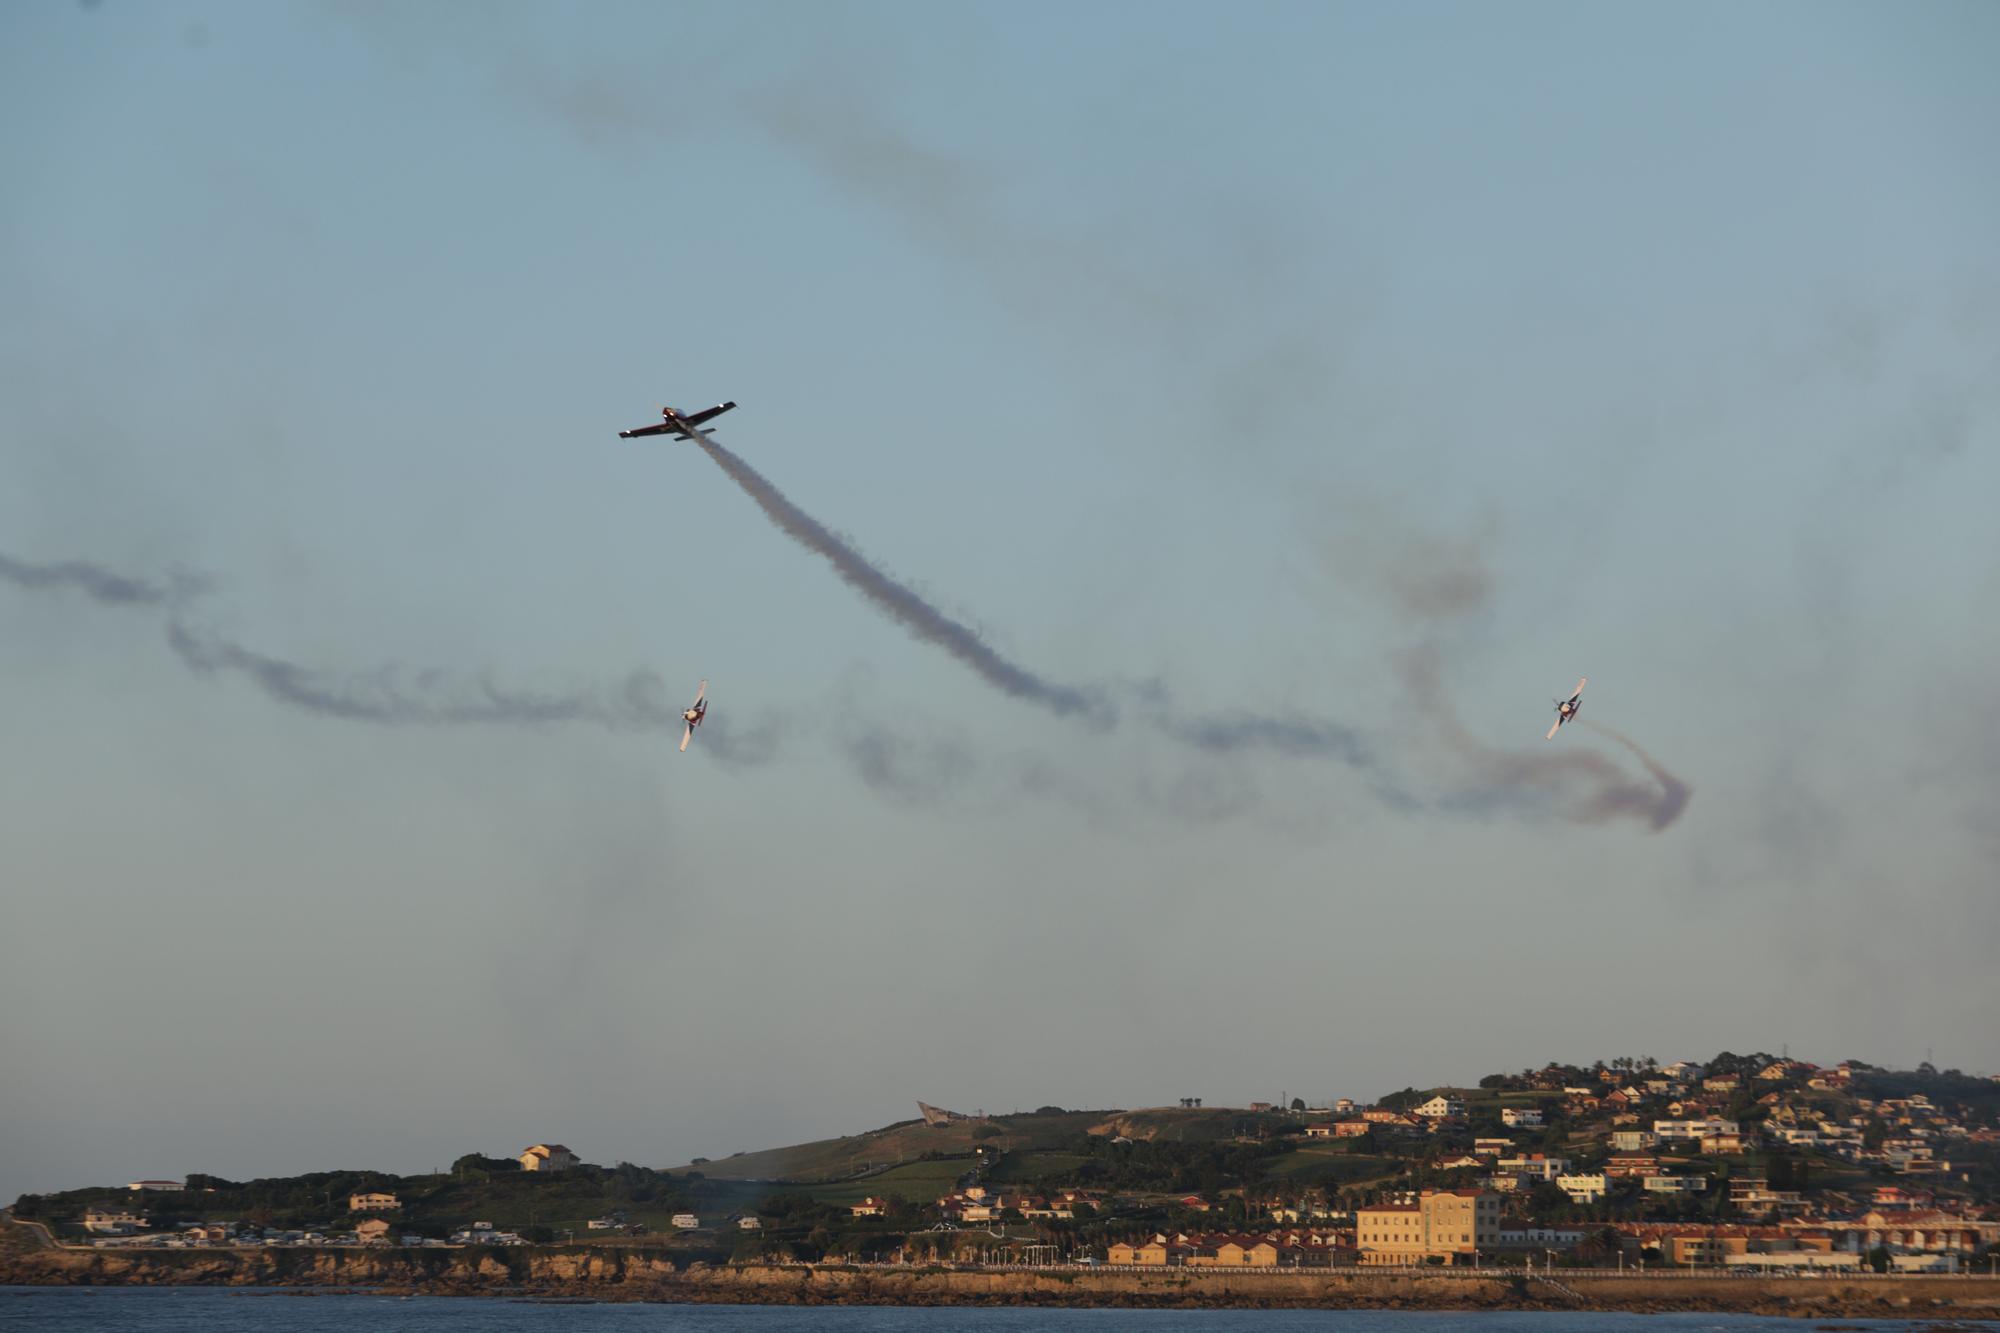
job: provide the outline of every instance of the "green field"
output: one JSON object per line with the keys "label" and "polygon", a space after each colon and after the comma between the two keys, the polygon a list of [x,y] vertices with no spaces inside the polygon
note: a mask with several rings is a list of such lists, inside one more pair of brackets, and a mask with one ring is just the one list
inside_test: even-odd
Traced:
{"label": "green field", "polygon": [[1409,1164],[1401,1159],[1316,1146],[1301,1146],[1271,1162],[1268,1177],[1275,1183],[1349,1185],[1399,1174]]}
{"label": "green field", "polygon": [[985,1183],[992,1185],[1014,1185],[1056,1187],[1069,1182],[1077,1168],[1090,1159],[1075,1153],[1030,1151],[1009,1153],[985,1176]]}
{"label": "green field", "polygon": [[806,1193],[823,1202],[849,1205],[869,1196],[883,1197],[898,1196],[909,1202],[927,1204],[952,1191],[959,1177],[972,1169],[973,1159],[967,1158],[926,1160],[909,1163],[859,1179],[832,1183],[789,1184],[766,1188],[765,1193]]}

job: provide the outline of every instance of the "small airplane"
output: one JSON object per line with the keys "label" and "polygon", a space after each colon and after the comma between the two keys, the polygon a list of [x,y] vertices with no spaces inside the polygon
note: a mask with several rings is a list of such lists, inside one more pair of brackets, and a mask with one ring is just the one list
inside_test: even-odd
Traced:
{"label": "small airplane", "polygon": [[736,407],[737,403],[730,401],[690,414],[683,414],[671,406],[661,407],[662,421],[658,424],[620,431],[619,438],[631,438],[671,433],[676,439],[692,439],[694,428]]}
{"label": "small airplane", "polygon": [[695,702],[682,713],[685,725],[684,736],[679,748],[681,752],[685,752],[694,731],[704,720],[707,705],[705,703],[706,679],[701,681]]}
{"label": "small airplane", "polygon": [[1580,697],[1588,678],[1580,678],[1575,690],[1568,699],[1555,701],[1557,720],[1548,731],[1545,740],[1553,739],[1561,725],[1575,718],[1580,710]]}

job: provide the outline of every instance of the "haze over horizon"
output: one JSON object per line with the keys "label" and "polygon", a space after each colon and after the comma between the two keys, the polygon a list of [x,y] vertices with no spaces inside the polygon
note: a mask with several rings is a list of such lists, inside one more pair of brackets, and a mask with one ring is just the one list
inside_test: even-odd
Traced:
{"label": "haze over horizon", "polygon": [[[592,1161],[666,1165],[880,1127],[925,1101],[962,1110],[1378,1095],[1557,1061],[1748,1052],[2000,1072],[1994,810],[2000,803],[2000,250],[2000,9],[1976,3],[1587,6],[674,5],[111,3],[0,11],[0,168],[15,185],[0,233],[0,681],[9,700],[0,802],[0,1195],[201,1171],[237,1178],[354,1166],[413,1173],[554,1138]],[[717,456],[616,431],[730,398]],[[1544,744],[1550,699],[1585,674],[1583,722]],[[713,710],[684,756],[677,713],[705,676]]]}

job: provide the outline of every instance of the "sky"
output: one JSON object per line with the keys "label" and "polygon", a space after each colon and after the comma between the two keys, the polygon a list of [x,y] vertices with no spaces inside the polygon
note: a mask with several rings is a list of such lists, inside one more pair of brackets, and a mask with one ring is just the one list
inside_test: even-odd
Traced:
{"label": "sky", "polygon": [[[2000,158],[2000,10],[1989,4],[1453,4],[263,4],[37,0],[0,16],[0,646],[0,1195],[202,1171],[236,1178],[352,1167],[414,1172],[553,1139],[592,1161],[666,1165],[881,1126],[926,1101],[968,1111],[1379,1095],[1538,1063],[1747,1050],[2000,1072],[1996,808],[2000,808]],[[616,431],[728,399],[713,451]],[[1549,742],[1550,700],[1586,675],[1583,715]],[[684,755],[676,715],[706,677],[712,712]]]}

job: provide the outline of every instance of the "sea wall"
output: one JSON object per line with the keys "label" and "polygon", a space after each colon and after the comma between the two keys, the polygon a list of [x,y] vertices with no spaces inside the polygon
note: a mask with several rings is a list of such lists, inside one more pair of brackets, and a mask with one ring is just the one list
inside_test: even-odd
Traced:
{"label": "sea wall", "polygon": [[1043,1271],[887,1267],[690,1265],[682,1269],[658,1249],[594,1246],[496,1249],[257,1249],[158,1251],[44,1249],[0,1261],[0,1284],[206,1285],[380,1289],[462,1295],[521,1294],[602,1299],[743,1303],[924,1305],[995,1304],[1144,1307],[1697,1310],[1820,1316],[1929,1315],[2000,1318],[2000,1280],[1984,1277],[1858,1279],[1835,1277],[1564,1275],[1559,1285],[1514,1275],[1472,1276],[1347,1271],[1315,1274],[1200,1271],[1067,1270]]}

